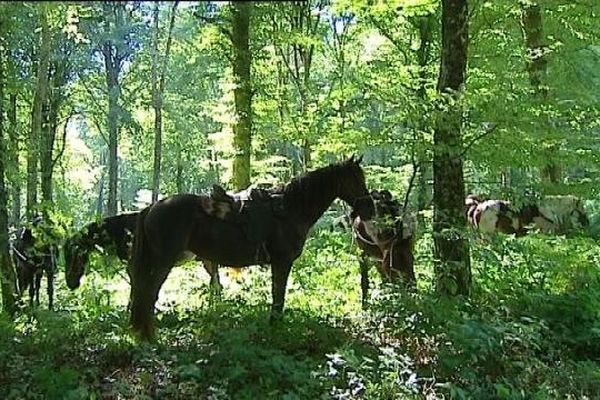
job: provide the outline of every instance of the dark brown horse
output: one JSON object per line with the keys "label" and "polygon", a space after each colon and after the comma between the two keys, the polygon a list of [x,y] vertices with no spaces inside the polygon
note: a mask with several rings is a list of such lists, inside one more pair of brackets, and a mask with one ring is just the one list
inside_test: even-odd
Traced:
{"label": "dark brown horse", "polygon": [[[68,239],[64,246],[65,266],[65,275],[67,286],[72,290],[79,287],[91,253],[100,247],[109,255],[116,256],[124,263],[128,262],[139,213],[132,212],[106,218],[90,223]],[[211,278],[211,288],[216,292],[220,292],[221,286],[216,263],[204,262],[204,266]]]}
{"label": "dark brown horse", "polygon": [[19,293],[22,295],[25,290],[29,288],[30,306],[33,307],[35,298],[35,304],[39,306],[40,300],[40,293],[42,275],[46,274],[47,280],[47,285],[48,305],[49,309],[53,309],[54,278],[56,263],[57,249],[53,244],[44,242],[35,237],[31,227],[24,227],[19,230],[17,238],[11,245],[13,259],[17,272],[17,282]]}
{"label": "dark brown horse", "polygon": [[362,251],[360,262],[362,301],[364,306],[367,302],[369,285],[369,258],[375,258],[378,262],[376,266],[383,280],[389,282],[396,283],[403,280],[408,286],[414,286],[416,282],[414,271],[413,242],[415,220],[409,214],[403,215],[402,207],[398,201],[394,199],[389,191],[385,190],[379,191],[375,190],[371,192],[376,211],[374,227],[369,230],[359,216],[353,217],[352,226],[353,236],[358,246]]}
{"label": "dark brown horse", "polygon": [[67,239],[64,246],[65,268],[65,275],[67,286],[72,290],[78,288],[79,286],[91,253],[96,250],[98,246],[105,250],[107,254],[116,255],[121,261],[126,262],[129,258],[129,251],[132,241],[132,236],[135,231],[137,221],[138,213],[126,213],[93,222],[85,226],[79,231]]}
{"label": "dark brown horse", "polygon": [[141,212],[134,241],[134,248],[130,265],[132,281],[131,290],[131,323],[134,330],[144,339],[152,339],[154,332],[154,308],[161,287],[178,258],[186,251],[193,252],[199,259],[212,261],[221,265],[241,267],[259,264],[270,264],[272,273],[272,297],[271,320],[279,319],[283,312],[287,281],[293,262],[301,253],[310,229],[335,199],[340,198],[350,205],[365,220],[369,220],[374,212],[374,206],[367,190],[359,159],[352,158],[347,161],[321,168],[294,179],[282,187],[269,191],[269,197],[239,202],[233,208],[229,201],[189,194],[177,195],[162,200],[148,207]]}

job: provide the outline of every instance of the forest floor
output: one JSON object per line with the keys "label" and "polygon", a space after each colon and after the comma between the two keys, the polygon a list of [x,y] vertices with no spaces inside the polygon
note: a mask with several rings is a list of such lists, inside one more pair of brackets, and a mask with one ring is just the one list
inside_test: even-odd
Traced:
{"label": "forest floor", "polygon": [[430,236],[425,233],[416,246],[418,292],[410,293],[380,284],[373,267],[371,301],[366,310],[361,308],[357,253],[346,233],[315,231],[292,272],[284,321],[269,325],[270,281],[268,270],[253,266],[236,279],[221,271],[224,291],[221,299],[211,298],[207,276],[200,266],[191,264],[175,268],[161,292],[157,322],[157,342],[152,344],[137,343],[128,330],[126,308],[128,286],[121,276],[104,274],[98,261],[80,289],[72,292],[65,288],[63,273],[59,272],[56,312],[47,311],[44,304],[33,312],[27,310],[13,322],[0,317],[0,399],[329,399],[455,398],[494,399],[600,398],[600,246],[588,237],[551,237],[536,235],[519,239],[501,237],[491,241],[472,241],[473,293],[469,300],[440,298],[434,293]]}

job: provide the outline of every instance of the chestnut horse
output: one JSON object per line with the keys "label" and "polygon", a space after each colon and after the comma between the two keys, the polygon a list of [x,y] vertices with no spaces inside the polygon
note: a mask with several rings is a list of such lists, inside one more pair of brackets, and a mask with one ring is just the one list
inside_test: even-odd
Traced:
{"label": "chestnut horse", "polygon": [[360,261],[362,301],[365,306],[368,298],[369,280],[368,274],[369,268],[368,258],[375,258],[378,262],[376,266],[383,280],[389,282],[395,283],[402,280],[409,286],[413,286],[417,283],[414,272],[413,241],[414,230],[416,223],[412,215],[407,214],[403,215],[400,203],[394,199],[389,191],[385,190],[380,191],[374,190],[370,193],[376,209],[374,228],[369,229],[358,215],[353,218],[352,225],[353,236],[362,253]]}
{"label": "chestnut horse", "polygon": [[184,252],[192,252],[199,258],[227,266],[242,267],[259,264],[270,264],[272,275],[272,292],[271,321],[280,319],[283,313],[287,281],[294,260],[300,256],[310,229],[336,198],[340,198],[347,203],[367,222],[374,215],[374,206],[368,192],[359,159],[352,157],[346,161],[324,167],[307,173],[274,190],[268,191],[268,197],[240,202],[233,208],[229,201],[215,199],[208,196],[188,194],[177,195],[158,201],[142,211],[138,221],[130,263],[131,287],[131,323],[134,331],[147,340],[154,337],[154,309],[161,287],[175,263]]}
{"label": "chestnut horse", "polygon": [[[79,287],[91,253],[96,250],[98,246],[103,248],[106,253],[117,257],[124,263],[128,263],[131,245],[133,241],[133,235],[136,229],[138,211],[105,218],[87,225],[68,239],[64,245],[65,267],[65,275],[67,286],[72,290]],[[204,262],[204,266],[211,278],[211,288],[217,293],[221,292],[221,285],[216,264],[209,262]]]}

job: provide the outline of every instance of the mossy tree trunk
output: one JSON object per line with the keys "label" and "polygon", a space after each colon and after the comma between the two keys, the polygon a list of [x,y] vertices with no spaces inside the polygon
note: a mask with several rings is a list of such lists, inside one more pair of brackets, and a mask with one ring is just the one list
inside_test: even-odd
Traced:
{"label": "mossy tree trunk", "polygon": [[[544,36],[542,8],[540,4],[535,2],[521,2],[522,8],[521,19],[526,50],[527,66],[528,74],[534,97],[541,105],[548,99],[549,92],[549,88],[547,84],[547,47]],[[542,180],[551,183],[559,183],[561,180],[561,168],[558,160],[559,144],[552,143],[546,148],[547,164],[541,168],[540,173]]]}
{"label": "mossy tree trunk", "polygon": [[234,54],[233,59],[233,74],[235,83],[234,98],[236,119],[233,129],[234,138],[233,145],[235,153],[233,163],[233,190],[242,190],[250,185],[251,167],[251,158],[252,110],[251,105],[252,95],[251,72],[251,53],[249,45],[251,2],[234,2],[231,4],[232,10],[232,31],[231,36]]}
{"label": "mossy tree trunk", "polygon": [[36,88],[32,105],[31,126],[28,139],[27,170],[27,213],[30,218],[37,207],[38,171],[40,146],[39,145],[42,136],[43,122],[43,108],[47,98],[48,82],[48,72],[51,47],[51,39],[47,17],[46,5],[42,3],[38,4],[40,14],[39,19],[41,29],[41,46],[39,52],[39,57]]}
{"label": "mossy tree trunk", "polygon": [[434,152],[433,167],[434,183],[433,192],[434,214],[434,244],[435,268],[437,280],[437,289],[440,293],[452,295],[468,295],[471,281],[470,258],[468,241],[464,234],[466,219],[463,212],[465,194],[463,168],[461,127],[462,113],[460,96],[466,80],[466,75],[468,40],[468,9],[466,0],[442,0],[442,51],[440,71],[438,82],[438,90],[443,98],[445,109],[436,123],[434,134]]}
{"label": "mossy tree trunk", "polygon": [[14,315],[16,308],[16,278],[10,258],[9,253],[8,217],[7,206],[7,192],[5,182],[5,176],[8,157],[8,149],[4,131],[4,119],[5,109],[4,98],[5,76],[5,58],[4,49],[2,45],[3,39],[4,21],[1,20],[2,16],[0,16],[0,281],[2,300],[2,310],[10,315]]}

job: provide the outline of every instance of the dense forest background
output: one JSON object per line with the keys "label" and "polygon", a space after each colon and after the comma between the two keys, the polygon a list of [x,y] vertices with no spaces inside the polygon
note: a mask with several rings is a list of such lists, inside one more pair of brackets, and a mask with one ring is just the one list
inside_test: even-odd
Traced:
{"label": "dense forest background", "polygon": [[[178,193],[207,193],[215,182],[233,190],[287,182],[295,175],[361,153],[368,187],[389,190],[420,217],[415,252],[418,289],[414,294],[376,281],[369,309],[361,310],[357,252],[348,232],[330,230],[330,221],[342,214],[342,205],[327,213],[318,223],[292,273],[289,313],[283,325],[268,326],[269,274],[258,267],[226,282],[222,300],[210,298],[207,279],[194,262],[177,269],[161,296],[158,343],[139,346],[128,334],[126,311],[128,293],[123,264],[96,254],[79,291],[65,289],[60,268],[57,274],[57,311],[21,309],[0,317],[0,398],[339,398],[594,398],[600,396],[600,252],[597,241],[600,234],[600,3],[595,0],[564,1],[402,0],[371,2],[359,0],[312,0],[304,2],[9,2],[0,4],[0,211],[3,310],[12,309],[8,236],[41,213],[51,228],[51,240],[63,240],[81,226],[101,217],[142,208],[156,199]],[[584,200],[591,224],[587,231],[565,236],[532,234],[522,238],[501,235],[490,240],[439,239],[435,234],[446,217],[461,230],[464,193],[509,200],[516,204],[551,194],[573,194]],[[441,241],[466,249],[452,285],[441,280],[438,259],[449,255]]]}

